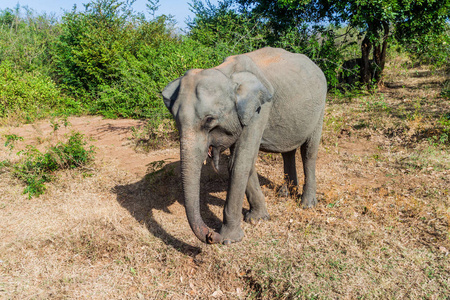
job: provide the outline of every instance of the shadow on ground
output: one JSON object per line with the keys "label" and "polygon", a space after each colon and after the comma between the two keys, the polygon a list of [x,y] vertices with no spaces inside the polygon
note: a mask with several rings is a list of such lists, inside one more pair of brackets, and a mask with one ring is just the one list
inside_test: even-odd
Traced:
{"label": "shadow on ground", "polygon": [[[169,163],[165,165],[163,161],[159,167],[157,162],[149,166],[149,170],[145,176],[140,180],[134,183],[116,186],[113,191],[117,196],[117,200],[121,206],[127,209],[134,218],[139,222],[145,224],[150,233],[159,238],[167,245],[170,246],[184,254],[194,257],[201,252],[200,248],[188,244],[174,236],[163,228],[162,224],[158,223],[154,216],[154,210],[159,210],[170,214],[169,207],[177,202],[184,206],[183,195],[180,172],[180,161]],[[201,214],[206,225],[219,232],[222,221],[208,207],[208,205],[218,206],[223,208],[226,200],[213,196],[214,193],[227,191],[228,182],[228,174],[227,170],[228,156],[222,154],[219,174],[215,173],[209,164],[203,166],[202,171],[200,199],[201,205]],[[272,184],[268,179],[259,176],[260,184]],[[187,215],[183,214],[181,217],[185,219]],[[243,214],[247,211],[243,208]]]}

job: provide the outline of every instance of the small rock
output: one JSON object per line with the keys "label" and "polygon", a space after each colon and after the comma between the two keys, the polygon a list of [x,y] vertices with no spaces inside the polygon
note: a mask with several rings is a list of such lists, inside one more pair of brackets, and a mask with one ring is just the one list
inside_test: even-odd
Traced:
{"label": "small rock", "polygon": [[220,290],[216,290],[212,295],[212,297],[216,297],[214,298],[220,297],[224,295],[222,291],[219,289]]}
{"label": "small rock", "polygon": [[441,246],[440,245],[439,250],[446,255],[448,255],[448,251],[449,252],[445,247]]}

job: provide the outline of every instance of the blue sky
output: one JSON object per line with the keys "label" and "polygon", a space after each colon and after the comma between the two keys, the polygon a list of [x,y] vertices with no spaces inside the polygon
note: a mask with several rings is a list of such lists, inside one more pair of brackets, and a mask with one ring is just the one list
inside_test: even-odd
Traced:
{"label": "blue sky", "polygon": [[[56,16],[62,16],[65,10],[68,11],[72,9],[75,3],[77,5],[77,9],[80,10],[84,9],[83,3],[91,2],[88,0],[0,0],[0,9],[11,8],[15,8],[18,3],[21,6],[27,6],[40,14],[45,12],[48,13],[55,13]],[[186,26],[185,21],[189,15],[193,19],[193,15],[189,8],[190,0],[159,0],[160,7],[156,15],[166,14],[175,16],[178,27],[185,28]],[[147,11],[146,5],[149,1],[145,0],[136,0],[133,6],[134,10],[138,12],[142,12],[146,13]],[[211,4],[217,4],[217,0],[211,0]]]}

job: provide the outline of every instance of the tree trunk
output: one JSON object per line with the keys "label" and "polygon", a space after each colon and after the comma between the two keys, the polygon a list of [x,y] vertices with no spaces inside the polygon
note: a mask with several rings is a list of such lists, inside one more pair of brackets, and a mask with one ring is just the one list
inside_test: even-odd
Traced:
{"label": "tree trunk", "polygon": [[389,33],[389,25],[387,22],[383,22],[383,26],[384,32],[382,40],[382,45],[378,44],[375,48],[374,46],[374,52],[373,56],[375,64],[374,76],[376,83],[380,85],[382,82],[382,74],[385,67],[386,57],[387,44],[387,40]]}
{"label": "tree trunk", "polygon": [[372,45],[372,44],[367,36],[366,36],[363,41],[361,45],[361,51],[362,55],[361,59],[360,74],[361,82],[364,84],[368,85],[371,81],[371,69],[369,57],[371,51]]}

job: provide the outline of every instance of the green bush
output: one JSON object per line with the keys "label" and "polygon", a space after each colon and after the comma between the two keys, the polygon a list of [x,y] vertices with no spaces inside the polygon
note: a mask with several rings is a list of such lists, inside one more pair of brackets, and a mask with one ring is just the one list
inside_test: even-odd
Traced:
{"label": "green bush", "polygon": [[92,161],[94,153],[92,146],[88,149],[85,148],[86,143],[82,134],[78,132],[73,132],[69,137],[66,143],[61,142],[56,145],[49,148],[47,152],[41,153],[35,146],[28,145],[26,150],[19,152],[25,159],[21,162],[13,165],[13,174],[18,178],[25,182],[26,186],[24,193],[29,193],[29,198],[41,195],[46,189],[45,183],[52,181],[54,177],[54,173],[58,170],[67,169],[73,169],[84,166]]}
{"label": "green bush", "polygon": [[266,46],[279,47],[292,52],[305,54],[321,67],[324,72],[330,86],[336,86],[338,82],[338,76],[343,60],[343,55],[341,54],[348,45],[344,43],[336,44],[337,29],[333,27],[313,26],[308,25],[300,26],[285,26],[275,32],[270,23],[259,15],[246,12],[237,12],[233,7],[233,3],[229,1],[220,1],[217,6],[207,3],[205,6],[201,0],[194,0],[192,5],[193,11],[196,15],[193,21],[188,24],[190,28],[189,37],[209,48],[214,48],[221,55],[222,59],[228,56],[252,51]]}
{"label": "green bush", "polygon": [[[441,92],[441,96],[445,98],[450,99],[450,80],[446,80],[443,84],[443,86]],[[450,69],[450,66],[449,67]]]}
{"label": "green bush", "polygon": [[438,34],[423,35],[415,37],[414,39],[410,39],[403,41],[403,45],[413,58],[415,62],[416,61],[422,64],[431,64],[439,68],[445,66],[448,68],[450,67],[450,24],[447,23],[446,30]]}
{"label": "green bush", "polygon": [[207,68],[219,63],[224,59],[214,49],[206,47],[191,39],[182,40],[162,40],[156,48],[152,45],[143,45],[134,56],[129,53],[125,55],[117,69],[118,79],[111,83],[99,85],[96,93],[97,97],[90,109],[91,113],[98,113],[110,117],[125,117],[158,118],[162,115],[169,115],[161,100],[160,91],[172,80],[180,76],[187,70],[193,68]]}
{"label": "green bush", "polygon": [[56,39],[59,34],[59,27],[55,18],[47,15],[37,15],[30,9],[26,7],[20,8],[18,7],[14,10],[10,9],[0,10],[0,62],[8,61],[13,64],[18,69],[31,72],[36,71],[44,75],[49,75],[53,67],[50,50],[50,46],[54,44]]}
{"label": "green bush", "polygon": [[156,113],[163,113],[163,107],[159,94],[163,86],[169,82],[171,75],[166,73],[172,69],[173,61],[165,56],[173,56],[173,51],[181,42],[173,36],[168,29],[170,21],[167,17],[160,17],[150,21],[134,13],[129,5],[115,0],[97,1],[92,2],[85,6],[85,12],[73,11],[65,14],[61,26],[62,32],[54,49],[56,72],[59,82],[86,105],[90,113],[103,115],[107,117],[150,118]]}
{"label": "green bush", "polygon": [[45,15],[36,16],[33,11],[27,8],[18,8],[14,10],[10,9],[0,10],[0,118],[11,117],[21,120],[32,121],[56,113],[72,114],[81,112],[80,103],[69,97],[63,92],[52,77],[53,62],[50,47],[54,42],[59,33],[59,27],[55,19]]}
{"label": "green bush", "polygon": [[25,71],[18,68],[11,62],[6,60],[0,63],[0,118],[11,116],[18,117],[30,121],[46,116],[55,111],[60,111],[68,109],[67,113],[77,113],[80,109],[79,104],[71,98],[64,95],[51,78],[37,71]]}
{"label": "green bush", "polygon": [[159,120],[169,117],[161,99],[160,92],[165,85],[191,68],[207,68],[219,64],[227,56],[232,53],[224,40],[213,46],[204,44],[190,37],[174,34],[171,18],[163,16],[148,20],[141,14],[135,13],[128,2],[113,0],[93,0],[85,6],[83,11],[72,10],[66,13],[60,23],[46,16],[36,16],[28,9],[8,9],[0,12],[0,118],[15,116],[31,121],[56,113],[75,114],[83,112],[102,115],[111,118],[123,117],[132,118],[148,118]]}
{"label": "green bush", "polygon": [[54,59],[56,66],[56,74],[59,82],[76,97],[82,101],[90,113],[103,115],[110,118],[124,117],[129,118],[152,118],[159,120],[169,116],[161,100],[160,91],[172,80],[182,75],[189,68],[210,67],[222,61],[226,55],[214,48],[206,46],[191,38],[183,38],[171,33],[171,20],[164,16],[148,20],[134,13],[129,5],[115,0],[97,0],[88,4],[83,12],[74,11],[65,14],[61,28],[62,32],[54,49]]}
{"label": "green bush", "polygon": [[221,53],[223,57],[252,51],[270,45],[269,38],[271,33],[267,28],[263,22],[260,22],[257,17],[251,16],[245,13],[239,13],[232,8],[233,4],[229,1],[220,1],[217,6],[213,5],[209,2],[205,6],[201,0],[193,0],[191,7],[196,16],[188,25],[190,29],[189,36],[196,41],[209,48],[212,48]]}
{"label": "green bush", "polygon": [[440,132],[439,136],[437,136],[437,140],[442,144],[450,144],[450,113],[447,113],[442,115],[440,119],[438,121],[438,125],[439,123],[438,129]]}

